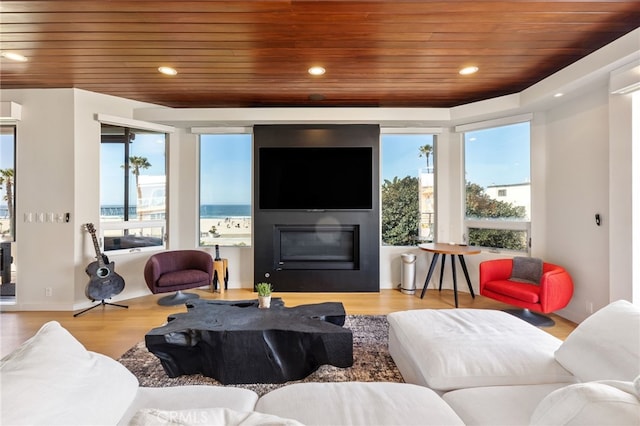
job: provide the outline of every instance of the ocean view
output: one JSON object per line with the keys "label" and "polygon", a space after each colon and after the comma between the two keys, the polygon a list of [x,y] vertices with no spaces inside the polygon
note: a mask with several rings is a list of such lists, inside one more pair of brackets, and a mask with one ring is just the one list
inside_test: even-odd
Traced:
{"label": "ocean view", "polygon": [[216,218],[239,217],[251,217],[251,205],[239,205],[235,204],[229,205],[223,205],[208,204],[200,206],[200,218]]}
{"label": "ocean view", "polygon": [[[246,217],[251,217],[251,205],[225,204],[206,204],[200,206],[200,218],[217,218]],[[101,217],[122,217],[124,214],[124,206],[106,205],[101,207]],[[129,206],[129,216],[136,216],[136,206]]]}

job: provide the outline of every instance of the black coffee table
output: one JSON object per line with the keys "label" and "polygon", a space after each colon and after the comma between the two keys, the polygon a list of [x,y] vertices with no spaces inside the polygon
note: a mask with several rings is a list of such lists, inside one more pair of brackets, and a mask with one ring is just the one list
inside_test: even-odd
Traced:
{"label": "black coffee table", "polygon": [[291,308],[285,307],[281,298],[273,298],[269,309],[258,309],[258,300],[228,301],[195,299],[187,302],[188,313],[171,314],[168,318],[168,323],[147,333],[145,339],[147,349],[159,358],[168,377],[200,373],[226,384],[259,383],[281,383],[304,378],[325,364],[345,368],[353,365],[353,338],[351,330],[344,328],[345,312],[342,303],[334,302],[296,306]]}

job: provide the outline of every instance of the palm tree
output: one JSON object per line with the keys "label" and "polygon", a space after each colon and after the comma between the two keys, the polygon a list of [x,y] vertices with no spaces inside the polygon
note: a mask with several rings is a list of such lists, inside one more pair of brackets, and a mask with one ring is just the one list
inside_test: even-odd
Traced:
{"label": "palm tree", "polygon": [[425,156],[426,158],[427,164],[427,168],[431,167],[430,166],[430,162],[429,158],[432,153],[433,150],[432,145],[427,144],[425,145],[420,147],[419,150],[419,157],[421,157]]}
{"label": "palm tree", "polygon": [[[151,165],[146,157],[132,156],[129,159],[129,167],[132,173],[135,177],[135,182],[137,191],[137,195],[138,203],[142,198],[142,193],[141,188],[139,184],[139,180],[140,170],[149,169]],[[141,212],[142,211],[138,210],[138,219],[141,220]]]}
{"label": "palm tree", "polygon": [[8,213],[8,217],[10,221],[9,234],[13,235],[14,226],[13,203],[13,193],[14,171],[12,168],[7,169],[0,169],[0,189],[2,189],[3,184],[6,188],[6,194],[4,198],[7,202]]}

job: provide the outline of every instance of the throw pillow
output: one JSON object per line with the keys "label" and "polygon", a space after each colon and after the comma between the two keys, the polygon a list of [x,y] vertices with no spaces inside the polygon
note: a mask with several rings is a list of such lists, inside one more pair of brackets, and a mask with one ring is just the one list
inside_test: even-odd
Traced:
{"label": "throw pillow", "polygon": [[37,424],[58,425],[87,425],[116,424],[134,399],[138,389],[138,382],[135,376],[122,365],[109,357],[89,351],[57,322],[53,321],[47,323],[31,338],[0,361],[0,380],[2,387],[0,394],[1,417],[0,424],[13,425],[33,425]]}
{"label": "throw pillow", "polygon": [[512,272],[510,280],[521,282],[536,284],[539,284],[543,273],[543,262],[541,259],[537,258],[515,256],[513,260]]}
{"label": "throw pillow", "polygon": [[635,425],[640,417],[640,402],[635,395],[626,391],[633,385],[629,382],[608,382],[593,382],[574,384],[561,388],[551,393],[542,400],[536,408],[531,418],[530,425]]}
{"label": "throw pillow", "polygon": [[627,381],[633,381],[640,373],[640,365],[638,353],[640,346],[640,309],[627,301],[621,300],[611,303],[590,316],[580,324],[569,335],[555,353],[555,359],[583,382],[609,379]]}

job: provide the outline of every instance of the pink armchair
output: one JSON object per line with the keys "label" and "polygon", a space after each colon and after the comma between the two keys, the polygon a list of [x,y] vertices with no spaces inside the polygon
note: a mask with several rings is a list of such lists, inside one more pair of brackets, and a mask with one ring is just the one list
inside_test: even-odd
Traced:
{"label": "pink armchair", "polygon": [[533,312],[549,313],[564,308],[569,302],[573,294],[573,282],[571,277],[565,269],[557,265],[544,262],[540,283],[519,282],[511,279],[513,259],[499,259],[481,262],[479,271],[480,291],[481,295],[509,304],[517,306],[525,310],[506,310],[537,326],[550,326],[555,323],[551,318]]}

